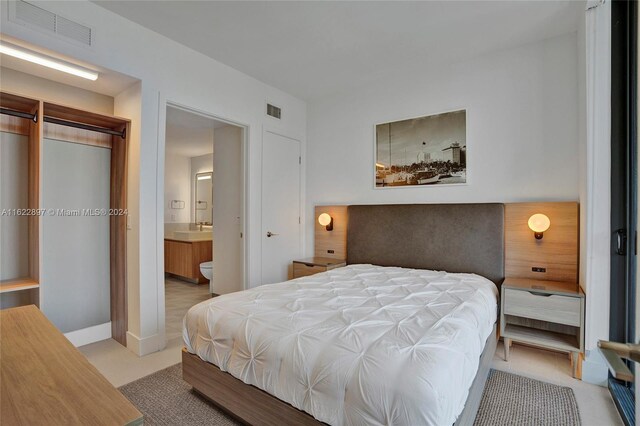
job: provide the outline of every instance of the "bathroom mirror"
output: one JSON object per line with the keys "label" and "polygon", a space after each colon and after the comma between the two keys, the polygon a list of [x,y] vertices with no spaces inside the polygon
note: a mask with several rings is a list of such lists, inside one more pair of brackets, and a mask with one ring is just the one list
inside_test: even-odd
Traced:
{"label": "bathroom mirror", "polygon": [[195,198],[194,202],[195,220],[196,223],[202,223],[205,225],[212,225],[212,172],[204,172],[202,173],[197,173],[195,179]]}

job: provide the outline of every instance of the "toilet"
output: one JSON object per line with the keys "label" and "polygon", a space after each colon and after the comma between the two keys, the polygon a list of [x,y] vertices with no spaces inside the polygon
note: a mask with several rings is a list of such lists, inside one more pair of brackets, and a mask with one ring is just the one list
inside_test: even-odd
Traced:
{"label": "toilet", "polygon": [[212,261],[207,261],[209,262],[204,262],[200,264],[200,270],[203,276],[210,281],[211,281],[212,277],[212,270],[213,266],[212,265]]}

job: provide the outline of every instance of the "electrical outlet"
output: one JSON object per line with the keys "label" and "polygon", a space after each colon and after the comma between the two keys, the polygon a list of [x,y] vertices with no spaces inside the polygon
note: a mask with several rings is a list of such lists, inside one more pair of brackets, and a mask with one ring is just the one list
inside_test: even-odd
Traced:
{"label": "electrical outlet", "polygon": [[171,221],[174,222],[176,221],[176,216],[175,214],[171,214]]}
{"label": "electrical outlet", "polygon": [[535,272],[546,273],[546,268],[540,267],[532,267],[532,271]]}

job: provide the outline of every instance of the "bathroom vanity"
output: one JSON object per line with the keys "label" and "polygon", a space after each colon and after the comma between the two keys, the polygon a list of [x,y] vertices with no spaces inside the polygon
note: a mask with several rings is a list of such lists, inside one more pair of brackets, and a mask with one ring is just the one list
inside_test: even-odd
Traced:
{"label": "bathroom vanity", "polygon": [[206,233],[184,232],[175,232],[171,238],[165,236],[164,245],[165,273],[172,274],[184,279],[200,284],[205,284],[209,281],[200,273],[200,263],[212,260],[212,239],[209,232],[209,236],[197,235]]}

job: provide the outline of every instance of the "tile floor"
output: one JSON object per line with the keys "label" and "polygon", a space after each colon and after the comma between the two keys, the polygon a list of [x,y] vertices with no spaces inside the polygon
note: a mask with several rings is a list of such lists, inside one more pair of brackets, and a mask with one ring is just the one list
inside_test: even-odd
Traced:
{"label": "tile floor", "polygon": [[165,299],[166,333],[167,345],[164,350],[143,357],[139,357],[112,339],[101,341],[78,348],[89,360],[114,386],[118,387],[175,364],[181,362],[182,336],[182,319],[190,307],[210,297],[208,285],[198,285],[173,278],[166,278],[165,283]]}
{"label": "tile floor", "polygon": [[[166,299],[166,323],[167,347],[162,351],[140,358],[113,340],[106,340],[79,348],[107,379],[117,387],[125,384],[180,362],[182,343],[181,333],[182,319],[188,308],[209,297],[208,286],[199,286],[174,279],[167,279],[165,283]],[[493,368],[502,370],[548,382],[571,387],[576,395],[583,426],[611,426],[623,424],[615,408],[607,388],[592,385],[572,378],[569,360],[567,355],[514,344],[511,349],[510,362],[503,361],[503,343],[499,343],[493,362]]]}
{"label": "tile floor", "polygon": [[168,346],[173,346],[177,343],[182,345],[182,333],[183,319],[188,309],[192,306],[211,297],[208,284],[199,285],[173,278],[165,278],[165,305],[166,337]]}

